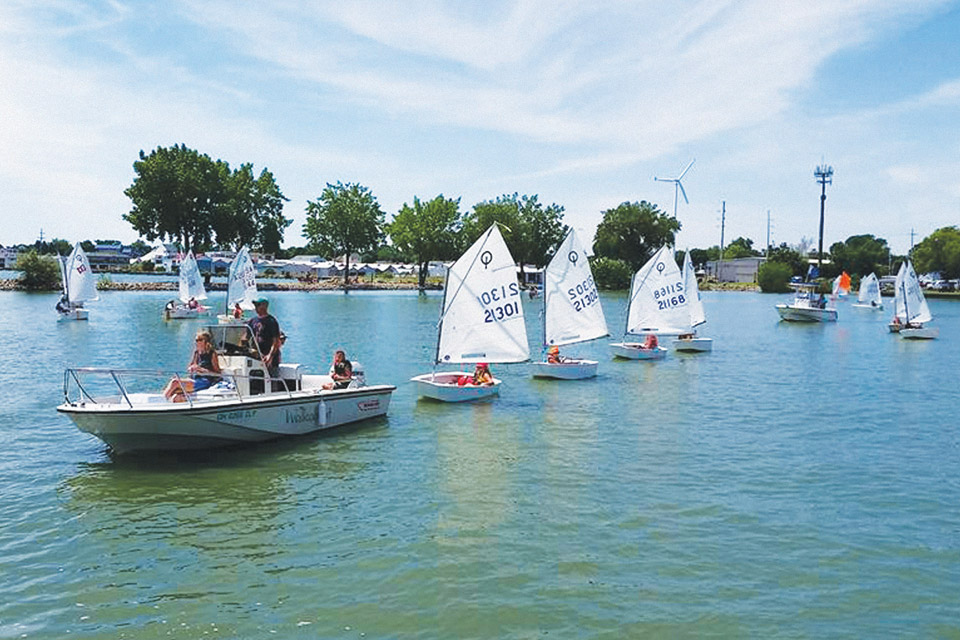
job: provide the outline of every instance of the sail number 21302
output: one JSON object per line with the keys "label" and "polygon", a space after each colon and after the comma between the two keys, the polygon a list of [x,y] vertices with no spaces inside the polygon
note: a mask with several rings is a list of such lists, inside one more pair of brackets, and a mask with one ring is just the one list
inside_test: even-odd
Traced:
{"label": "sail number 21302", "polygon": [[483,307],[484,317],[484,322],[489,323],[501,321],[522,314],[519,296],[519,287],[515,282],[497,287],[484,292],[477,298]]}

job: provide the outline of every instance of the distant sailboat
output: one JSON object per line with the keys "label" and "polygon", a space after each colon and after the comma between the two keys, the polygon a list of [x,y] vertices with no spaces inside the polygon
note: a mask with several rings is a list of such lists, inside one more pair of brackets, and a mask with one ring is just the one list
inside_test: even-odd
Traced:
{"label": "distant sailboat", "polygon": [[74,247],[70,255],[65,258],[57,257],[61,272],[63,293],[56,306],[58,314],[58,321],[79,320],[89,320],[89,311],[83,307],[83,303],[99,299],[95,279],[88,259],[79,242]]}
{"label": "distant sailboat", "polygon": [[[598,292],[587,258],[587,254],[575,231],[571,230],[560,246],[544,272],[543,342],[545,348],[576,344],[609,335]],[[596,376],[598,361],[562,357],[559,362],[537,362],[533,364],[533,376],[563,379],[581,379]]]}
{"label": "distant sailboat", "polygon": [[832,293],[833,298],[841,297],[845,297],[849,294],[851,283],[849,274],[845,271],[840,275],[836,277],[833,282]]}
{"label": "distant sailboat", "polygon": [[258,297],[256,281],[256,268],[246,247],[242,247],[231,264],[228,273],[228,287],[225,305],[225,314],[217,317],[220,323],[230,323],[242,320],[242,315],[238,318],[235,313],[235,309],[238,304],[242,312],[254,309],[253,301]]}
{"label": "distant sailboat", "polygon": [[[658,335],[678,335],[689,332],[690,320],[682,274],[673,257],[671,248],[665,245],[633,275],[623,342],[610,344],[614,356],[631,359],[659,359],[664,357],[667,350],[659,345]],[[629,336],[646,337],[644,342],[627,341]]]}
{"label": "distant sailboat", "polygon": [[683,352],[706,352],[712,350],[713,339],[709,338],[698,336],[695,328],[707,322],[701,299],[695,271],[688,250],[685,254],[682,277],[684,284],[686,303],[689,313],[689,321],[690,331],[679,335],[673,342],[674,349]]}
{"label": "distant sailboat", "polygon": [[895,288],[894,316],[889,326],[890,331],[899,333],[903,339],[934,339],[938,337],[940,331],[935,327],[924,326],[933,319],[919,283],[915,270],[908,259],[902,263],[896,279]]}
{"label": "distant sailboat", "polygon": [[877,310],[881,310],[883,307],[879,281],[875,273],[871,273],[861,280],[858,296],[858,301],[851,306],[858,308],[865,308]]}
{"label": "distant sailboat", "polygon": [[182,304],[178,304],[174,301],[168,302],[164,310],[164,318],[169,319],[186,319],[195,318],[208,313],[210,309],[200,304],[200,300],[205,300],[207,296],[197,262],[191,250],[181,261],[179,272],[179,299]]}
{"label": "distant sailboat", "polygon": [[[448,269],[438,330],[435,364],[494,363],[515,363],[529,360],[529,351],[523,314],[521,292],[513,259],[496,224],[494,224]],[[433,372],[413,377],[419,395],[446,402],[460,402],[474,400],[498,394],[501,381],[495,377],[490,385],[459,384],[462,372]]]}

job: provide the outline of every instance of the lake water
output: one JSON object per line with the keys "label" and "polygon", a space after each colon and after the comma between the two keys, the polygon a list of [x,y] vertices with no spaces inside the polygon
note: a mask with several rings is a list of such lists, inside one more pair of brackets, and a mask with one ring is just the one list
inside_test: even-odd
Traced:
{"label": "lake water", "polygon": [[[934,342],[907,342],[885,331],[889,310],[880,314],[840,304],[840,322],[821,326],[783,325],[772,306],[786,297],[734,292],[703,294],[714,352],[649,363],[611,361],[605,339],[566,350],[601,360],[599,377],[579,382],[533,381],[526,365],[492,367],[504,381],[501,398],[462,407],[417,400],[407,378],[430,370],[440,296],[405,293],[273,293],[270,307],[289,336],[283,357],[324,371],[335,347],[364,364],[368,381],[398,384],[387,418],[323,434],[249,448],[184,457],[111,458],[104,445],[58,414],[64,367],[86,365],[175,369],[185,366],[199,322],[163,323],[159,313],[170,292],[107,292],[91,308],[90,323],[56,323],[53,294],[0,293],[0,324],[9,335],[0,356],[0,382],[8,400],[0,422],[0,638],[427,638],[824,637],[960,636],[960,458],[956,367],[960,364],[960,303],[929,301],[942,337]],[[616,338],[623,323],[624,295],[601,297]],[[538,303],[526,302],[528,332],[536,345]]]}

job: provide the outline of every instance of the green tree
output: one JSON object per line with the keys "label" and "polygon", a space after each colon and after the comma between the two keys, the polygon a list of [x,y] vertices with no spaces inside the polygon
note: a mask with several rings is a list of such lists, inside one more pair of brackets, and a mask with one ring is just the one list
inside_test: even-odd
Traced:
{"label": "green tree", "polygon": [[263,169],[258,178],[254,177],[252,164],[246,163],[228,175],[225,186],[226,201],[215,210],[214,223],[218,243],[238,249],[246,245],[262,252],[276,254],[280,249],[284,231],[293,221],[283,216],[284,197],[270,171]]}
{"label": "green tree", "polygon": [[598,288],[608,290],[623,290],[629,288],[632,275],[634,271],[628,263],[619,259],[603,257],[591,257],[590,262],[593,275]]}
{"label": "green tree", "polygon": [[690,253],[691,261],[695,267],[700,267],[705,266],[708,261],[716,261],[719,257],[719,247],[716,245],[707,249],[690,249]]}
{"label": "green tree", "polygon": [[34,251],[39,255],[60,255],[65,256],[69,255],[73,248],[73,244],[66,240],[55,238],[49,241],[40,242],[39,239],[34,245]]}
{"label": "green tree", "polygon": [[42,256],[33,250],[18,254],[16,268],[22,272],[19,279],[22,286],[29,290],[54,290],[59,288],[61,276],[60,269],[55,259],[48,255]]}
{"label": "green tree", "polygon": [[938,229],[924,239],[912,249],[911,255],[918,273],[926,273],[938,270],[943,278],[953,279],[960,278],[960,229],[956,226],[951,226]]}
{"label": "green tree", "polygon": [[799,252],[791,248],[785,243],[781,243],[780,247],[769,248],[767,255],[767,262],[776,262],[787,265],[790,269],[790,277],[795,276],[802,276],[806,275],[807,269],[807,261]]}
{"label": "green tree", "polygon": [[790,267],[785,263],[770,261],[762,263],[759,267],[757,278],[761,291],[765,293],[781,293],[790,291],[788,284],[792,274]]}
{"label": "green tree", "polygon": [[350,253],[356,252],[360,253],[377,248],[381,244],[384,214],[372,192],[359,184],[338,182],[334,185],[329,183],[316,201],[309,201],[306,208],[307,218],[303,228],[303,235],[316,250],[331,257],[345,255],[344,286],[348,284]]}
{"label": "green tree", "polygon": [[515,260],[519,263],[522,275],[525,263],[540,267],[546,265],[554,249],[567,233],[567,227],[562,223],[563,207],[556,204],[545,206],[538,201],[538,197],[515,194],[499,196],[495,201],[485,201],[474,205],[473,211],[464,217],[461,248],[465,249],[495,222],[501,224],[501,232]]}
{"label": "green tree", "polygon": [[421,290],[425,288],[429,261],[447,259],[455,256],[459,248],[457,235],[461,225],[461,215],[459,211],[459,199],[448,199],[441,194],[425,203],[414,197],[412,206],[405,203],[386,229],[394,245],[399,251],[412,257],[418,267],[418,285]]}
{"label": "green tree", "polygon": [[830,252],[831,260],[837,272],[847,271],[851,275],[865,276],[872,272],[885,272],[888,263],[890,252],[886,240],[869,234],[850,236],[845,242],[838,242],[830,245]]}
{"label": "green tree", "polygon": [[131,186],[123,192],[132,200],[133,209],[122,217],[141,235],[152,241],[159,238],[178,241],[184,251],[209,246],[212,237],[213,225],[218,208],[223,205],[229,168],[227,164],[219,160],[215,162],[208,156],[182,145],[175,145],[171,148],[159,147],[148,155],[141,150],[137,161],[133,165],[136,176]]}
{"label": "green tree", "polygon": [[617,207],[603,212],[603,218],[597,228],[594,245],[594,253],[599,257],[605,257],[623,260],[636,272],[661,246],[674,243],[676,233],[681,227],[679,221],[661,211],[654,205],[645,201],[637,203],[624,202]]}
{"label": "green tree", "polygon": [[725,260],[729,260],[760,255],[760,252],[753,250],[753,240],[742,237],[738,237],[727,245],[723,251],[723,256]]}

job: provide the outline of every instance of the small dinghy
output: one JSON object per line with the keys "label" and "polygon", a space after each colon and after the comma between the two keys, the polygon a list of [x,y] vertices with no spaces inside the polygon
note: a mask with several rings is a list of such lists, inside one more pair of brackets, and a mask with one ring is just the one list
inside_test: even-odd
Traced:
{"label": "small dinghy", "polygon": [[858,295],[858,301],[851,306],[858,308],[876,310],[882,310],[883,306],[879,282],[875,273],[871,273],[861,280]]}
{"label": "small dinghy", "polygon": [[[448,269],[439,323],[435,364],[498,363],[515,363],[529,360],[529,352],[523,315],[521,292],[513,259],[495,223]],[[411,378],[420,396],[444,402],[461,402],[475,400],[499,394],[501,380],[494,378],[492,384],[478,385],[467,383],[463,373],[434,371]]]}
{"label": "small dinghy", "polygon": [[928,326],[933,318],[920,286],[919,279],[912,265],[909,260],[905,260],[901,265],[896,278],[895,287],[894,316],[889,326],[889,330],[894,333],[899,333],[901,338],[908,339],[923,340],[936,339],[939,335],[939,328]]}
{"label": "small dinghy", "polygon": [[[546,269],[542,317],[544,349],[585,342],[609,335],[598,293],[587,258],[587,254],[575,231],[571,230],[559,247]],[[546,361],[533,363],[533,376],[560,379],[582,379],[597,376],[598,361],[561,357],[556,362]]]}
{"label": "small dinghy", "polygon": [[179,301],[170,301],[164,308],[163,315],[165,320],[182,319],[193,319],[208,315],[210,309],[199,303],[207,298],[207,296],[197,262],[192,251],[189,251],[180,262],[178,282],[179,282]]}
{"label": "small dinghy", "polygon": [[695,353],[712,351],[713,342],[712,338],[697,336],[696,327],[705,324],[706,320],[695,272],[690,257],[689,250],[685,254],[682,276],[685,290],[684,294],[689,315],[689,322],[690,330],[677,336],[673,341],[673,347],[675,351],[687,353]]}
{"label": "small dinghy", "polygon": [[84,303],[97,300],[98,296],[95,278],[88,259],[79,242],[74,247],[69,256],[65,258],[58,256],[58,263],[61,273],[63,293],[56,306],[58,321],[89,320],[89,311],[84,307]]}
{"label": "small dinghy", "polygon": [[[256,282],[256,268],[246,247],[242,247],[231,264],[228,273],[227,297],[225,303],[225,313],[217,316],[219,324],[242,324],[244,320],[244,312],[248,312],[254,309],[253,301],[259,297]],[[238,317],[235,311],[238,304],[241,312]]]}

